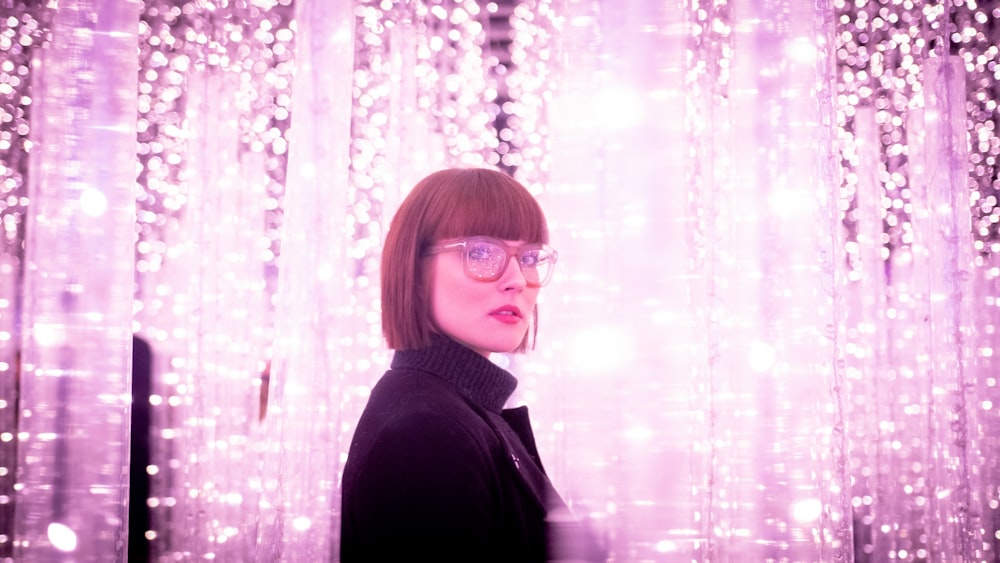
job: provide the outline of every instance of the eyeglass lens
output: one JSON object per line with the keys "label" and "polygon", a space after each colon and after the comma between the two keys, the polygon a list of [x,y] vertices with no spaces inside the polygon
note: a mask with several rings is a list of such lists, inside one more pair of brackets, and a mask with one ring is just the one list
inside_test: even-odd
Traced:
{"label": "eyeglass lens", "polygon": [[[481,280],[494,280],[502,276],[510,258],[505,246],[488,240],[469,241],[465,249],[465,263],[467,272],[471,277]],[[543,248],[533,245],[529,245],[518,249],[518,263],[527,282],[531,285],[539,285],[547,281],[548,270],[552,264],[548,252]]]}

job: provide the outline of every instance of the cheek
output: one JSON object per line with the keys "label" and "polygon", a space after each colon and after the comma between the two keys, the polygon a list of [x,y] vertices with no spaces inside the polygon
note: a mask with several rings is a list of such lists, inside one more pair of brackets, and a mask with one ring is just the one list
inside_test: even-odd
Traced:
{"label": "cheek", "polygon": [[432,288],[435,300],[439,306],[446,306],[477,299],[476,295],[479,288],[476,283],[471,281],[460,271],[456,273],[451,269],[446,267],[440,269],[435,275],[435,282]]}
{"label": "cheek", "polygon": [[452,264],[445,263],[439,259],[432,259],[426,271],[425,280],[429,302],[428,308],[431,322],[440,329],[444,317],[454,316],[454,311],[462,309],[469,298],[468,284],[464,283],[467,279],[461,271],[455,272]]}

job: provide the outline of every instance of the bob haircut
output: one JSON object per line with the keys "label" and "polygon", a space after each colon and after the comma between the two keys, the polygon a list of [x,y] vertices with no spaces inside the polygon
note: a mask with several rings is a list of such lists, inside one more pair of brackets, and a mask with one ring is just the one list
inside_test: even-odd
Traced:
{"label": "bob haircut", "polygon": [[[415,349],[429,346],[442,336],[433,321],[430,308],[430,295],[424,257],[428,248],[439,241],[469,236],[485,236],[536,243],[548,243],[548,232],[546,220],[539,204],[525,187],[506,174],[489,169],[470,168],[440,170],[429,175],[419,182],[404,200],[392,220],[385,241],[381,262],[381,296],[383,333],[389,349],[400,350]],[[526,349],[530,335],[537,333],[537,308],[532,313],[532,326],[515,352],[522,352]]]}

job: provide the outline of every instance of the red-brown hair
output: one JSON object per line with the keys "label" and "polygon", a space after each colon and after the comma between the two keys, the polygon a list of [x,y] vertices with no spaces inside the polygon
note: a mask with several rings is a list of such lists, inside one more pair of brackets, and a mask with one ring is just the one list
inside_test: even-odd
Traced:
{"label": "red-brown hair", "polygon": [[[398,350],[415,349],[431,345],[438,333],[431,319],[429,291],[426,282],[424,254],[432,244],[446,239],[482,235],[508,240],[548,243],[548,232],[545,217],[538,203],[526,188],[508,175],[494,170],[473,168],[469,169],[447,169],[432,173],[417,184],[401,204],[390,225],[384,245],[381,264],[381,297],[383,333],[389,348]],[[528,339],[527,334],[517,351],[525,350]]]}

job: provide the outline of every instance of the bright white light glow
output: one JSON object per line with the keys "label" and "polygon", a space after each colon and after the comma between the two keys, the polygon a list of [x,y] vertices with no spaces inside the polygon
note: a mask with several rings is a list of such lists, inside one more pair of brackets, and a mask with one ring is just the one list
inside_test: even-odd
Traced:
{"label": "bright white light glow", "polygon": [[645,426],[638,425],[629,428],[626,430],[625,435],[628,440],[635,442],[646,442],[654,435],[651,429]]}
{"label": "bright white light glow", "polygon": [[748,354],[748,359],[750,367],[755,371],[760,372],[764,372],[772,368],[776,359],[776,353],[773,347],[765,342],[755,341],[750,344],[750,348]]}
{"label": "bright white light glow", "polygon": [[611,129],[624,129],[639,125],[645,117],[644,99],[634,90],[623,88],[608,88],[595,93],[593,100],[593,115],[596,116],[602,126]]}
{"label": "bright white light glow", "polygon": [[64,552],[71,552],[75,550],[78,544],[77,535],[72,529],[65,525],[57,522],[49,523],[47,530],[48,539],[55,549]]}
{"label": "bright white light glow", "polygon": [[81,194],[80,201],[81,208],[84,213],[92,217],[100,217],[106,212],[108,205],[106,196],[99,190],[92,188],[85,188]]}
{"label": "bright white light glow", "polygon": [[768,200],[771,211],[780,218],[786,219],[800,217],[808,217],[815,210],[817,202],[812,193],[805,189],[777,188],[770,192]]}
{"label": "bright white light glow", "polygon": [[655,550],[659,553],[669,553],[677,551],[677,547],[676,543],[670,540],[662,540],[657,542],[655,546]]}
{"label": "bright white light glow", "polygon": [[66,333],[65,328],[62,324],[36,323],[33,328],[33,335],[36,342],[43,347],[52,347],[59,346],[65,343],[66,339]]}
{"label": "bright white light glow", "polygon": [[320,264],[317,268],[317,279],[324,281],[329,281],[333,279],[334,275],[334,268],[329,264]]}
{"label": "bright white light glow", "polygon": [[822,502],[818,499],[813,498],[799,501],[793,504],[792,509],[792,516],[797,522],[804,523],[814,522],[819,519],[822,514],[823,508]]}
{"label": "bright white light glow", "polygon": [[818,51],[816,45],[809,39],[805,37],[799,37],[787,43],[785,49],[786,55],[790,58],[798,62],[807,63],[815,61],[818,55]]}
{"label": "bright white light glow", "polygon": [[568,344],[570,355],[577,369],[584,371],[602,373],[618,370],[634,361],[635,351],[634,340],[625,328],[614,326],[582,328],[569,338]]}
{"label": "bright white light glow", "polygon": [[293,526],[295,530],[300,531],[304,531],[308,530],[311,526],[312,522],[309,518],[304,516],[300,516],[293,520]]}

